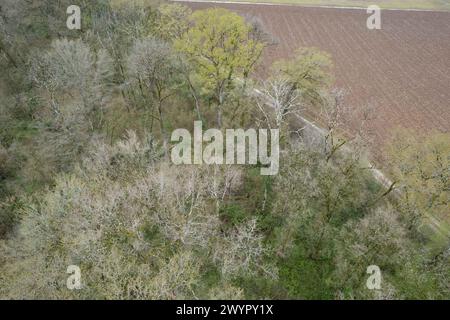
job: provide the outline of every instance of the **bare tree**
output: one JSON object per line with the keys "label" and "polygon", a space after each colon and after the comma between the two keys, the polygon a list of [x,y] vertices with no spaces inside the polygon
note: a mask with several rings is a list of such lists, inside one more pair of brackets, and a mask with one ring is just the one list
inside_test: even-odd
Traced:
{"label": "bare tree", "polygon": [[244,16],[248,24],[251,26],[250,37],[255,40],[265,43],[267,45],[274,45],[278,44],[279,41],[268,31],[264,23],[260,17],[248,14]]}
{"label": "bare tree", "polygon": [[223,276],[232,277],[241,274],[247,274],[262,273],[266,276],[274,278],[278,276],[276,267],[261,262],[268,250],[264,245],[262,235],[258,233],[256,219],[252,219],[239,226],[218,244],[218,248],[214,251],[214,260],[218,262],[221,267]]}
{"label": "bare tree", "polygon": [[287,116],[291,114],[299,115],[302,109],[301,96],[298,90],[290,82],[286,77],[279,77],[265,81],[262,90],[256,90],[257,98],[257,103],[258,107],[263,114],[269,127],[272,127],[270,122],[274,121],[276,128],[280,128],[286,121]]}
{"label": "bare tree", "polygon": [[[411,258],[412,252],[412,244],[406,236],[406,230],[403,224],[399,220],[398,213],[389,208],[378,208],[361,219],[350,221],[343,227],[335,238],[335,248],[336,252],[335,261],[336,268],[334,272],[334,279],[337,288],[343,289],[348,288],[353,288],[353,297],[382,298],[382,296],[393,297],[395,291],[393,287],[387,283],[390,270],[398,270]],[[383,278],[382,291],[378,293],[367,290],[366,285],[366,268],[371,265],[376,265],[383,271]],[[372,296],[372,294],[381,294],[381,296]]]}
{"label": "bare tree", "polygon": [[323,102],[320,107],[319,119],[325,126],[323,151],[326,157],[327,161],[331,160],[338,150],[340,150],[346,145],[351,146],[353,162],[354,164],[358,163],[371,144],[373,136],[371,131],[370,126],[374,119],[376,110],[374,106],[370,104],[358,108],[352,109],[345,101],[345,91],[341,89],[333,89],[330,94],[324,97]]}
{"label": "bare tree", "polygon": [[[138,86],[141,93],[144,97],[148,94],[153,101],[156,101],[158,116],[164,149],[167,155],[168,149],[168,137],[165,129],[163,113],[164,103],[168,98],[174,94],[175,83],[174,80],[178,73],[177,60],[170,46],[166,43],[153,38],[147,38],[142,40],[138,40],[134,43],[127,61],[128,71],[133,84]],[[155,117],[152,108],[151,113],[152,120]]]}
{"label": "bare tree", "polygon": [[29,77],[33,83],[47,91],[50,96],[51,109],[57,118],[61,115],[59,99],[63,99],[64,95],[76,93],[81,99],[86,113],[93,111],[99,111],[103,113],[102,107],[107,96],[108,83],[111,75],[111,70],[112,62],[106,51],[101,50],[96,54],[81,40],[71,40],[64,39],[52,41],[50,50],[43,54],[36,52],[31,56],[30,63]]}
{"label": "bare tree", "polygon": [[343,90],[335,89],[331,93],[328,99],[321,107],[320,115],[320,119],[323,119],[326,131],[324,139],[324,152],[328,161],[338,149],[348,142],[344,139],[340,139],[337,132],[340,128],[342,130],[344,125],[349,121],[349,110],[347,106],[344,102],[344,98],[345,94]]}

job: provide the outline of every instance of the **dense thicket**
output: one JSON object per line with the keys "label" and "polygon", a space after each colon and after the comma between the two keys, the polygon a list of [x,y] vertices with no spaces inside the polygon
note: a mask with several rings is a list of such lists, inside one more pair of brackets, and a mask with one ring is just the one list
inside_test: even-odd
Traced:
{"label": "dense thicket", "polygon": [[[387,153],[388,171],[394,182],[390,187],[381,185],[367,165],[370,134],[365,128],[371,110],[362,107],[354,116],[342,101],[343,92],[333,88],[332,57],[314,48],[300,48],[291,59],[276,62],[269,77],[259,81],[255,72],[265,48],[273,39],[255,17],[243,17],[220,8],[193,12],[185,6],[144,1],[82,1],[82,31],[65,28],[67,1],[3,1],[0,8],[0,275],[0,298],[103,299],[147,299],[332,298],[345,299],[450,298],[449,240],[448,236],[450,139],[448,134],[432,134],[417,139],[411,131],[397,135]],[[175,166],[169,161],[170,133],[174,128],[192,129],[194,120],[202,120],[204,128],[279,128],[281,149],[280,172],[275,176],[260,176],[258,166]],[[298,117],[313,107],[324,129],[321,134],[306,131]],[[366,267],[377,264],[383,273],[381,290],[368,290]],[[78,265],[82,273],[82,289],[70,291],[66,286],[68,265]],[[347,122],[360,122],[359,130],[351,137],[343,134]]]}

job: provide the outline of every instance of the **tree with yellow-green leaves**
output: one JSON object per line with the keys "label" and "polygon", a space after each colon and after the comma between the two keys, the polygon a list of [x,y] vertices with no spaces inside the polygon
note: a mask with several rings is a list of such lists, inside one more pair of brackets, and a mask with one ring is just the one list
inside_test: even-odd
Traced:
{"label": "tree with yellow-green leaves", "polygon": [[272,67],[272,71],[275,77],[281,77],[289,79],[289,83],[293,91],[298,89],[301,94],[302,100],[313,104],[323,102],[323,95],[329,90],[333,80],[330,72],[333,65],[330,55],[327,53],[315,48],[302,48],[297,50],[295,56],[291,59],[277,61]]}
{"label": "tree with yellow-green leaves", "polygon": [[217,117],[217,125],[221,128],[223,107],[228,93],[233,87],[236,79],[245,80],[254,68],[260,58],[264,44],[251,36],[251,26],[245,22],[243,17],[224,9],[215,8],[194,12],[191,17],[193,26],[185,33],[181,39],[175,41],[175,48],[186,56],[189,61],[194,65],[194,77],[198,83],[215,102]]}
{"label": "tree with yellow-green leaves", "polygon": [[437,218],[446,221],[450,221],[449,213],[450,209],[450,140],[448,134],[438,133],[433,133],[426,135],[422,135],[410,130],[401,130],[395,133],[391,143],[388,148],[389,161],[392,169],[391,173],[399,188],[399,193],[401,200],[399,203],[401,211],[405,214],[409,221],[411,229],[421,224],[425,219],[429,219],[433,220]]}
{"label": "tree with yellow-green leaves", "polygon": [[184,34],[189,28],[189,18],[192,14],[192,10],[188,7],[183,5],[177,4],[163,4],[158,7],[157,14],[157,18],[155,22],[155,31],[158,36],[167,41],[172,41],[181,38]]}

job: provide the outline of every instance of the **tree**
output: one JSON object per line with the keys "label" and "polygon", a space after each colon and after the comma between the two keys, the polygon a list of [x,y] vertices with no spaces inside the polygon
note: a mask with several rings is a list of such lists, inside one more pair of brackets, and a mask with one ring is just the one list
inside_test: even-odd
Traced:
{"label": "tree", "polygon": [[[450,203],[450,139],[448,134],[440,133],[421,134],[411,130],[397,130],[394,134],[387,148],[387,154],[391,167],[390,172],[394,180],[398,182],[398,193],[399,199],[398,203],[399,209],[407,219],[410,230],[415,230],[426,220],[437,233],[448,233],[443,226],[449,221]],[[440,218],[443,222],[439,222]]]}
{"label": "tree", "polygon": [[[360,163],[369,148],[372,141],[372,133],[370,129],[370,124],[374,118],[375,110],[374,106],[369,104],[358,108],[351,109],[345,102],[345,93],[343,90],[334,88],[329,94],[325,95],[323,102],[318,109],[320,110],[319,117],[320,121],[324,124],[325,131],[323,133],[323,152],[328,162],[334,157],[338,151],[342,151],[344,146],[349,146],[352,155],[351,160],[347,165],[354,166]],[[350,127],[354,128],[350,133],[348,129]]]}
{"label": "tree", "polygon": [[314,260],[322,259],[330,254],[332,240],[341,226],[347,221],[364,215],[367,211],[369,202],[374,196],[368,188],[367,182],[371,178],[367,172],[361,170],[356,166],[347,171],[342,171],[338,163],[326,161],[321,152],[301,143],[291,146],[280,161],[283,165],[274,182],[275,199],[273,206],[273,214],[281,218],[283,223],[279,231],[279,237],[277,241],[277,253],[281,256],[286,256],[297,238],[303,246],[307,257]]}
{"label": "tree", "polygon": [[155,13],[149,5],[148,7],[149,2],[135,1],[115,1],[110,3],[111,7],[104,10],[96,10],[95,14],[95,18],[91,20],[92,26],[84,35],[84,39],[89,43],[92,48],[100,48],[106,50],[113,59],[114,73],[114,83],[118,85],[122,96],[126,103],[127,111],[130,112],[130,106],[136,103],[136,99],[135,92],[126,85],[127,81],[126,59],[131,47],[137,39],[141,39],[150,36],[152,32],[152,24],[155,17]]}
{"label": "tree", "polygon": [[218,262],[221,267],[222,274],[226,277],[234,277],[240,275],[250,275],[258,273],[262,273],[269,277],[277,278],[277,271],[275,267],[269,264],[263,263],[263,259],[266,254],[268,249],[263,245],[263,236],[257,233],[257,224],[255,219],[251,219],[238,227],[220,241],[217,248],[214,253],[214,260]]}
{"label": "tree", "polygon": [[155,30],[157,35],[162,39],[169,41],[173,41],[180,38],[188,31],[190,23],[190,17],[193,11],[188,7],[183,5],[177,4],[163,4],[158,7],[158,11],[157,18],[155,22]]}
{"label": "tree", "polygon": [[251,27],[250,37],[255,40],[257,40],[264,43],[268,45],[274,45],[278,43],[278,40],[275,38],[273,36],[267,29],[264,23],[260,17],[249,14],[247,14],[243,16],[245,19]]}
{"label": "tree", "polygon": [[289,79],[289,82],[293,89],[298,89],[300,92],[304,101],[316,105],[321,103],[323,98],[323,94],[327,92],[331,84],[333,79],[330,72],[332,67],[331,57],[326,53],[320,51],[314,48],[302,48],[297,50],[294,58],[287,60],[286,59],[275,62],[272,68],[272,72],[276,75],[281,75]]}
{"label": "tree", "polygon": [[175,41],[175,47],[187,57],[189,61],[195,65],[195,72],[203,89],[212,95],[216,103],[217,125],[222,126],[222,110],[227,94],[237,79],[245,80],[256,65],[262,52],[263,46],[262,42],[250,38],[251,27],[245,23],[244,19],[236,14],[224,9],[215,8],[195,12],[191,17],[193,26],[179,40]]}
{"label": "tree", "polygon": [[[135,42],[128,57],[127,64],[129,75],[133,82],[139,87],[140,91],[144,98],[144,102],[148,103],[152,102],[145,100],[145,96],[149,93],[152,100],[156,102],[161,135],[163,140],[164,147],[166,154],[168,151],[168,139],[165,127],[163,113],[164,103],[168,98],[174,94],[174,89],[176,84],[175,79],[178,73],[177,60],[169,45],[166,43],[153,38],[147,38]],[[154,118],[153,109],[150,117]]]}
{"label": "tree", "polygon": [[[233,167],[185,166],[181,167],[171,166],[160,162],[161,154],[158,147],[151,138],[139,139],[132,131],[124,139],[111,146],[100,141],[93,142],[86,155],[73,172],[58,175],[53,188],[43,193],[39,200],[26,199],[21,210],[21,221],[14,236],[0,245],[0,298],[107,299],[195,299],[199,290],[197,284],[204,279],[200,270],[220,270],[218,280],[206,285],[202,294],[206,296],[217,295],[217,287],[222,286],[230,292],[242,292],[239,288],[231,286],[230,280],[239,275],[247,275],[262,269],[267,273],[269,269],[261,267],[261,254],[267,250],[262,242],[263,235],[256,233],[256,222],[238,225],[236,230],[224,233],[215,201],[222,202],[240,187],[239,170]],[[82,290],[71,291],[66,288],[66,270],[69,265],[78,265],[82,273]]]}
{"label": "tree", "polygon": [[287,121],[287,116],[291,114],[295,115],[299,115],[302,109],[302,104],[299,90],[289,84],[290,80],[285,77],[277,77],[279,78],[270,79],[265,82],[262,90],[258,90],[257,95],[258,100],[257,103],[260,110],[264,116],[268,126],[272,127],[271,122],[274,121],[276,128],[281,128]]}
{"label": "tree", "polygon": [[77,93],[82,102],[86,114],[93,112],[97,112],[102,116],[104,100],[107,96],[108,82],[110,82],[112,61],[105,50],[101,50],[96,54],[81,40],[71,40],[63,39],[53,41],[49,50],[43,54],[36,52],[31,56],[30,63],[29,78],[37,87],[44,88],[50,96],[50,105],[55,118],[61,117],[61,112],[59,102],[67,93]]}
{"label": "tree", "polygon": [[335,261],[336,269],[334,273],[336,286],[342,292],[354,297],[360,295],[369,295],[374,292],[370,292],[366,287],[366,280],[369,276],[366,272],[368,266],[375,265],[381,269],[384,281],[381,286],[385,289],[389,273],[393,270],[398,270],[409,257],[411,244],[406,236],[406,230],[398,218],[398,214],[395,211],[388,208],[379,208],[374,211],[369,213],[363,218],[350,221],[342,228],[336,238],[336,249]]}
{"label": "tree", "polygon": [[67,171],[77,161],[92,137],[95,135],[95,131],[103,127],[105,119],[106,107],[111,93],[110,88],[112,62],[105,50],[93,51],[83,40],[72,40],[62,39],[53,41],[50,48],[42,52],[34,51],[29,60],[28,76],[33,90],[28,94],[33,94],[40,98],[43,103],[38,122],[34,126],[39,129],[39,134],[32,136],[32,143],[26,152],[32,156],[27,157],[21,171],[28,177],[22,177],[30,183],[34,180],[45,182],[51,181],[53,174],[62,170]]}

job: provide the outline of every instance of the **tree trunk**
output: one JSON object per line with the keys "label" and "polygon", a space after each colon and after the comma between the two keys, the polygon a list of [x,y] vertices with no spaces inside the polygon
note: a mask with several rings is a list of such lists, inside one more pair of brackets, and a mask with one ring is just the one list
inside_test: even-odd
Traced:
{"label": "tree trunk", "polygon": [[190,90],[192,97],[194,98],[196,111],[197,113],[198,120],[201,121],[202,119],[201,115],[200,106],[199,100],[197,96],[197,93],[190,79],[189,75],[186,76],[186,77]]}
{"label": "tree trunk", "polygon": [[159,99],[158,109],[159,115],[160,125],[160,129],[162,137],[163,142],[163,146],[165,157],[169,156],[168,155],[168,144],[167,137],[164,126],[162,112],[162,101],[163,100]]}
{"label": "tree trunk", "polygon": [[222,127],[222,110],[223,98],[223,94],[222,90],[220,90],[218,98],[217,113],[217,125],[220,130]]}

